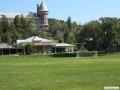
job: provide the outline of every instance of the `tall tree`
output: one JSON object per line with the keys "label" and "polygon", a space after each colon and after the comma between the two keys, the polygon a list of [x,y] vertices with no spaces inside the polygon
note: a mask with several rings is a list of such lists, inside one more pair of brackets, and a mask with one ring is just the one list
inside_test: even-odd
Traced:
{"label": "tall tree", "polygon": [[0,20],[0,35],[2,32],[2,24]]}
{"label": "tall tree", "polygon": [[84,44],[85,48],[87,48],[89,50],[99,50],[100,49],[101,41],[102,43],[101,38],[101,32],[100,23],[97,21],[92,21],[88,23],[87,23],[83,26],[81,32],[80,30],[79,39],[79,43],[80,43]]}
{"label": "tall tree", "polygon": [[101,21],[101,27],[103,31],[103,37],[104,35],[103,43],[103,47],[106,51],[107,52],[110,47],[113,46],[116,34],[116,31],[114,27],[116,26],[115,23],[117,19],[116,18],[104,17],[106,18],[102,18],[98,19]]}
{"label": "tall tree", "polygon": [[64,42],[63,35],[64,37],[64,33],[62,31],[58,30],[57,32],[56,30],[55,39],[58,40],[59,43]]}
{"label": "tall tree", "polygon": [[1,19],[2,27],[3,32],[6,32],[10,30],[10,25],[8,21],[8,18],[4,15],[3,14]]}
{"label": "tall tree", "polygon": [[71,30],[71,33],[70,31],[67,39],[67,43],[74,44],[75,40],[75,36],[73,32]]}
{"label": "tall tree", "polygon": [[16,15],[14,21],[15,28],[17,28],[17,29],[21,27],[21,23],[20,18],[18,15]]}
{"label": "tall tree", "polygon": [[69,28],[70,31],[72,26],[72,21],[70,16],[69,16],[66,23],[67,23],[67,24]]}

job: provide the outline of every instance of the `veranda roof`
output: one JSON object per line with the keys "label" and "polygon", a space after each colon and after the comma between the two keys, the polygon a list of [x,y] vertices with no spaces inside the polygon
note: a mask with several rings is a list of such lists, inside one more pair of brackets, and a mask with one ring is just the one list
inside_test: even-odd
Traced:
{"label": "veranda roof", "polygon": [[47,39],[41,38],[37,36],[33,36],[24,40],[17,40],[17,43],[26,42],[32,42],[36,41],[47,42],[52,42],[52,41]]}
{"label": "veranda roof", "polygon": [[55,42],[54,47],[73,47],[73,45],[66,43],[56,43]]}
{"label": "veranda roof", "polygon": [[11,46],[5,43],[1,43],[3,44],[0,44],[0,49],[2,49],[13,48],[13,46]]}

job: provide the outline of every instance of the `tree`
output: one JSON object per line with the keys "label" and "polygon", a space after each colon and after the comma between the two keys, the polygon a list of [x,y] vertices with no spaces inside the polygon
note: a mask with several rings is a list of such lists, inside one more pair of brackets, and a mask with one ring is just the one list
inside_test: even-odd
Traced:
{"label": "tree", "polygon": [[2,28],[3,32],[6,32],[10,30],[10,24],[8,22],[8,18],[4,15],[3,14],[1,20]]}
{"label": "tree", "polygon": [[2,25],[0,20],[0,43],[2,43],[2,36],[1,38],[2,34]]}
{"label": "tree", "polygon": [[78,30],[79,26],[75,21],[72,23],[72,30],[74,31]]}
{"label": "tree", "polygon": [[0,35],[2,32],[2,24],[0,20]]}
{"label": "tree", "polygon": [[15,28],[18,28],[16,29],[21,28],[21,24],[20,17],[17,15],[16,14],[14,21]]}
{"label": "tree", "polygon": [[106,18],[101,18],[99,19],[101,23],[101,27],[103,31],[103,32],[102,36],[104,36],[103,39],[103,50],[104,48],[106,52],[107,52],[109,48],[113,46],[116,34],[116,28],[115,30],[117,18],[104,17]]}
{"label": "tree", "polygon": [[55,39],[58,40],[59,44],[60,43],[64,41],[63,36],[64,36],[63,32],[58,30],[57,32],[56,30],[56,34]]}
{"label": "tree", "polygon": [[67,39],[67,42],[71,44],[74,44],[75,40],[75,35],[71,30],[71,33],[70,31]]}
{"label": "tree", "polygon": [[19,36],[19,34],[16,29],[12,29],[14,30],[10,33],[12,33],[11,38],[12,38],[12,42],[17,42],[15,41],[20,38],[18,38]]}
{"label": "tree", "polygon": [[35,32],[34,33],[35,36],[39,36],[44,37],[44,34],[42,30],[40,29],[42,28],[36,28]]}
{"label": "tree", "polygon": [[72,27],[71,22],[72,24],[71,17],[69,16],[66,23],[67,23],[67,24],[69,28],[70,31],[71,29],[71,25]]}
{"label": "tree", "polygon": [[102,41],[101,40],[101,32],[102,32],[100,27],[100,23],[97,21],[92,21],[88,23],[86,23],[86,24],[82,26],[82,30],[80,31],[78,39],[80,41],[78,42],[85,45],[85,49],[86,48],[89,50],[100,50],[101,49],[100,46]]}
{"label": "tree", "polygon": [[[64,32],[62,31],[62,25],[61,22],[59,20],[54,20],[54,18],[51,23],[51,26],[50,26],[49,30],[51,33],[53,37],[53,39],[58,39],[58,37],[60,38],[61,36],[58,36],[59,34],[58,32],[60,32],[61,35],[62,35],[62,32]],[[63,37],[63,36],[62,37]]]}
{"label": "tree", "polygon": [[69,29],[67,25],[67,23],[62,24],[63,26],[62,25],[62,30],[64,34],[63,38],[65,43],[69,42],[68,41]]}
{"label": "tree", "polygon": [[5,33],[3,34],[2,32],[1,37],[2,43],[7,43],[8,41],[7,33]]}
{"label": "tree", "polygon": [[21,14],[20,20],[21,24],[21,28],[24,29],[28,28],[25,26],[27,26],[27,22],[26,18],[22,15]]}
{"label": "tree", "polygon": [[64,34],[64,42],[67,43],[68,41],[68,39],[69,33],[67,29]]}
{"label": "tree", "polygon": [[31,44],[27,44],[25,47],[25,52],[27,55],[31,55],[34,51],[33,46]]}

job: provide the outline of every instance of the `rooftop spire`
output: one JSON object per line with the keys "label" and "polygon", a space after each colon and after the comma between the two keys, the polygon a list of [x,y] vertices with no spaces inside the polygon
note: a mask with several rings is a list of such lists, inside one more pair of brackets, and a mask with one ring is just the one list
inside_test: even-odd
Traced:
{"label": "rooftop spire", "polygon": [[43,0],[42,1],[42,2],[40,6],[40,11],[48,11],[48,10]]}

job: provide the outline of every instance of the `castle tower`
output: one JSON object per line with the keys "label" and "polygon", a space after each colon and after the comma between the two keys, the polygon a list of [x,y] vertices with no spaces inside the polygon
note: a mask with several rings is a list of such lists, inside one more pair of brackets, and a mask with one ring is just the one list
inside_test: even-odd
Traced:
{"label": "castle tower", "polygon": [[41,5],[37,4],[37,15],[39,16],[40,20],[40,27],[42,27],[43,28],[44,26],[44,29],[48,28],[48,10],[44,2],[42,2]]}

